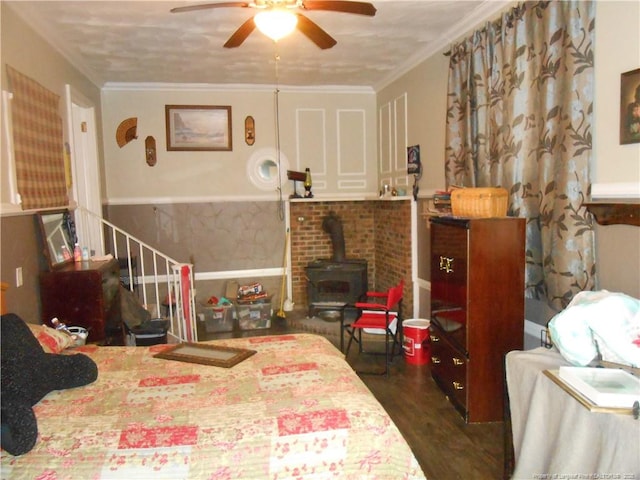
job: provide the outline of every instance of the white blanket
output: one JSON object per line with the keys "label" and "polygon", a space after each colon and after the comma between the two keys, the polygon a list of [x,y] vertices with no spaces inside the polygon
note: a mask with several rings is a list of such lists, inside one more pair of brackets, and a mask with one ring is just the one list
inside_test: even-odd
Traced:
{"label": "white blanket", "polygon": [[549,323],[549,328],[553,342],[565,359],[575,365],[586,366],[600,355],[603,360],[640,367],[640,300],[624,294],[601,290],[580,292],[573,299],[566,309],[554,316]]}

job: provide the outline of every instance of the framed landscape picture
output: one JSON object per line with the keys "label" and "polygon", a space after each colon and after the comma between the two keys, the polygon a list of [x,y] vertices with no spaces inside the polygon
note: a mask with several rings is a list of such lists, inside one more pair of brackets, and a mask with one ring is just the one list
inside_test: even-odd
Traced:
{"label": "framed landscape picture", "polygon": [[232,131],[231,106],[170,105],[166,105],[165,110],[167,151],[232,151]]}
{"label": "framed landscape picture", "polygon": [[620,144],[640,143],[640,68],[632,71],[626,72],[621,75],[621,94],[620,117]]}

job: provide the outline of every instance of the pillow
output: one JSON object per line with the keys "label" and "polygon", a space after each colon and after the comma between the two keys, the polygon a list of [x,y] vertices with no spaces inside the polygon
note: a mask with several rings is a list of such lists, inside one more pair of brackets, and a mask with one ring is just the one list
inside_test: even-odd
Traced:
{"label": "pillow", "polygon": [[27,324],[29,328],[40,344],[46,353],[52,353],[56,354],[73,345],[75,340],[73,336],[62,330],[56,330],[45,325]]}

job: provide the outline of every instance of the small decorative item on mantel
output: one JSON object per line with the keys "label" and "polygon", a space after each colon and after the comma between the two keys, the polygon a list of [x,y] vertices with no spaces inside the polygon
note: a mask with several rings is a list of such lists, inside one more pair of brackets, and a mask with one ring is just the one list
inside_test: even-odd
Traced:
{"label": "small decorative item on mantel", "polygon": [[303,198],[297,191],[297,182],[302,181],[300,182],[305,182],[306,178],[305,172],[301,172],[289,170],[287,170],[287,176],[289,180],[293,180],[294,184],[294,193],[290,195],[290,198]]}
{"label": "small decorative item on mantel", "polygon": [[304,197],[307,198],[313,198],[313,194],[311,190],[312,184],[312,180],[310,170],[310,168],[305,168],[305,175],[304,186],[305,192]]}

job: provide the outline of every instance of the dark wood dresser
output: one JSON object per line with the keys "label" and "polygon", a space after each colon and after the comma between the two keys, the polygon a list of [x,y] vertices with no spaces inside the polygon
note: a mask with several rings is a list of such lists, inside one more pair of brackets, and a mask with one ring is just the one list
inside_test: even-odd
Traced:
{"label": "dark wood dresser", "polygon": [[69,326],[81,326],[88,329],[88,342],[99,342],[106,345],[122,345],[124,339],[120,308],[119,282],[120,268],[117,260],[113,259],[108,261],[100,262],[87,261],[68,264],[59,269],[40,273],[40,291],[43,324],[51,325],[50,321],[54,316]]}
{"label": "dark wood dresser", "polygon": [[508,351],[523,349],[524,309],[525,230],[525,220],[518,218],[465,219],[452,217],[432,217],[430,221],[431,255],[431,372],[434,380],[468,423],[498,421],[503,420],[504,356]]}

